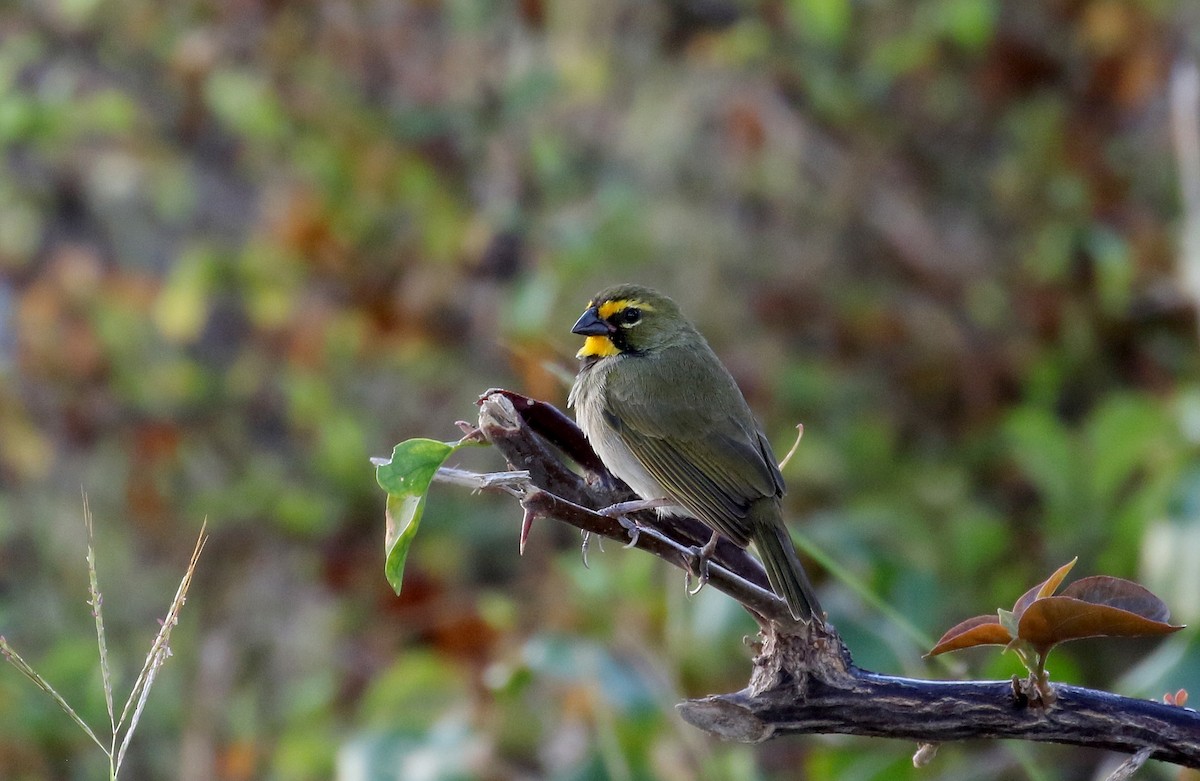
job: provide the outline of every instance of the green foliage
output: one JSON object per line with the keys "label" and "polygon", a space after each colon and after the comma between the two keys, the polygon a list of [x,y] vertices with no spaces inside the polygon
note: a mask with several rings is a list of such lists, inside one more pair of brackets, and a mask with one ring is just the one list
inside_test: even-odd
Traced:
{"label": "green foliage", "polygon": [[794,0],[787,5],[794,19],[794,24],[801,34],[818,42],[838,46],[842,44],[851,28],[852,18],[852,3],[847,0]]}
{"label": "green foliage", "polygon": [[[576,535],[539,523],[518,557],[519,512],[501,498],[440,491],[405,559],[403,593],[382,586],[377,523],[383,499],[363,464],[401,440],[451,430],[483,389],[501,384],[562,405],[578,346],[567,332],[582,302],[601,285],[628,278],[672,291],[735,373],[781,453],[799,421],[806,436],[788,471],[787,515],[862,591],[814,566],[824,600],[864,666],[929,675],[913,636],[1010,600],[1055,563],[1078,553],[1089,569],[1145,583],[1187,624],[1200,617],[1194,561],[1200,515],[1198,356],[1191,304],[1178,285],[1179,170],[1163,125],[1170,73],[1161,52],[1187,57],[1189,3],[1094,2],[1014,7],[992,0],[662,4],[544,3],[228,4],[74,1],[18,4],[6,17],[0,68],[0,632],[72,692],[93,646],[74,632],[82,550],[73,545],[80,485],[112,528],[97,554],[150,586],[107,605],[114,638],[153,623],[199,517],[210,518],[214,549],[193,591],[198,620],[175,636],[178,690],[163,689],[161,720],[131,745],[131,776],[170,777],[185,744],[212,777],[330,779],[344,745],[378,739],[380,763],[436,740],[453,755],[486,747],[487,766],[544,777],[769,778],[901,778],[922,775],[892,743],[777,741],[755,747],[710,744],[671,721],[675,700],[745,685],[747,619],[712,592],[688,600],[675,573],[636,552],[593,546],[583,568]],[[0,778],[48,778],[87,765],[92,747],[62,715],[0,675]],[[1182,631],[1145,657],[1118,642],[1093,655],[1070,643],[1055,650],[1054,676],[1147,697],[1198,685],[1196,630]],[[519,654],[542,637],[637,668],[656,705],[614,710],[586,677],[548,683]],[[364,705],[431,657],[441,667],[422,694],[446,707],[402,729]],[[942,776],[970,775],[979,749],[944,746],[934,764]],[[1011,676],[1013,655],[962,653],[976,675]],[[1094,776],[1090,757],[1064,753],[1046,775]],[[495,470],[494,454],[461,449],[454,459]]]}
{"label": "green foliage", "polygon": [[228,125],[234,131],[252,141],[269,142],[282,140],[287,130],[285,115],[276,98],[276,94],[262,74],[250,73],[231,68],[214,71],[208,78],[205,93],[208,104],[218,119]]}
{"label": "green foliage", "polygon": [[[1036,488],[1043,502],[1046,532],[1057,547],[1063,541],[1096,545],[1122,533],[1121,509],[1132,506],[1144,513],[1148,500],[1161,506],[1163,485],[1173,483],[1178,466],[1177,425],[1160,405],[1148,399],[1115,393],[1091,412],[1081,426],[1069,428],[1048,411],[1035,407],[1014,408],[1004,427],[1009,454],[1027,480]],[[1079,530],[1081,519],[1086,521],[1085,529]],[[1144,477],[1152,469],[1153,479]]]}
{"label": "green foliage", "polygon": [[376,466],[377,483],[387,492],[385,544],[385,576],[396,593],[400,593],[407,554],[418,529],[424,509],[427,491],[438,469],[462,443],[447,443],[424,439],[412,439],[399,444],[394,449],[391,459]]}

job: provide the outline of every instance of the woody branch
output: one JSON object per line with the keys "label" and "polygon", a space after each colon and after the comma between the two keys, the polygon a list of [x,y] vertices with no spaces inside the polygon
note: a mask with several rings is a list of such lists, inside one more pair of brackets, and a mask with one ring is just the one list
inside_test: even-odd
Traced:
{"label": "woody branch", "polygon": [[[785,604],[769,590],[764,570],[754,557],[727,540],[720,540],[708,582],[743,605],[759,623],[762,643],[748,686],[741,691],[686,701],[678,706],[685,721],[725,739],[754,743],[785,734],[846,734],[914,740],[925,744],[968,739],[1013,739],[1070,744],[1129,753],[1141,761],[1149,757],[1200,770],[1200,714],[1191,709],[1079,687],[1053,684],[1057,697],[1051,707],[1030,702],[1010,681],[937,681],[886,676],[857,668],[832,623],[800,624],[792,620]],[[696,519],[672,518],[667,525],[652,511],[633,514],[639,528],[635,539],[620,521],[595,511],[634,496],[604,468],[573,421],[552,406],[508,391],[490,390],[480,398],[479,432],[516,468],[529,472],[515,490],[528,518],[552,518],[591,533],[643,549],[685,570],[692,560],[690,550],[708,539],[709,529]],[[583,468],[582,476],[566,466],[562,454]]]}

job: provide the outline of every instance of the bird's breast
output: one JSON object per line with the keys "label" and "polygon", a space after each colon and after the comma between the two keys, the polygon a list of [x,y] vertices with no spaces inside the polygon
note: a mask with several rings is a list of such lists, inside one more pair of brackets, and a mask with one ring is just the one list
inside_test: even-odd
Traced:
{"label": "bird's breast", "polygon": [[[647,500],[667,498],[673,498],[658,479],[644,467],[616,430],[610,424],[606,412],[604,373],[595,371],[598,367],[593,367],[580,374],[570,395],[570,404],[575,408],[577,421],[595,451],[609,471],[629,485],[638,496]],[[659,509],[661,514],[689,514],[681,507],[668,507]]]}

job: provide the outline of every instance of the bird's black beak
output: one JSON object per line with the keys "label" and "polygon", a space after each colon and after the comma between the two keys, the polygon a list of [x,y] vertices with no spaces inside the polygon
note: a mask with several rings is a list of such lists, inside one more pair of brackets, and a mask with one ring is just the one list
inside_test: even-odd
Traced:
{"label": "bird's black beak", "polygon": [[572,333],[588,336],[606,336],[616,330],[599,316],[595,306],[588,308],[572,328]]}

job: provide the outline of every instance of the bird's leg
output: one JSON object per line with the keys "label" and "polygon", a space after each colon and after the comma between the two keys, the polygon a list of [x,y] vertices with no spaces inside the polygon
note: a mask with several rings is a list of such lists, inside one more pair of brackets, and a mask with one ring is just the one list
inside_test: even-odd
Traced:
{"label": "bird's leg", "polygon": [[[708,542],[699,547],[694,547],[689,550],[692,559],[689,563],[689,568],[685,572],[685,587],[690,595],[694,595],[700,591],[708,581],[709,575],[708,569],[709,563],[715,554],[720,536],[718,532],[714,531]],[[694,566],[697,579],[697,585],[694,590],[690,588],[690,577]]]}
{"label": "bird's leg", "polygon": [[671,500],[666,498],[650,499],[639,499],[617,503],[596,511],[601,515],[614,518],[625,528],[631,540],[623,547],[628,548],[634,547],[637,543],[640,535],[640,526],[628,515],[632,513],[650,509],[655,509],[676,504]]}

